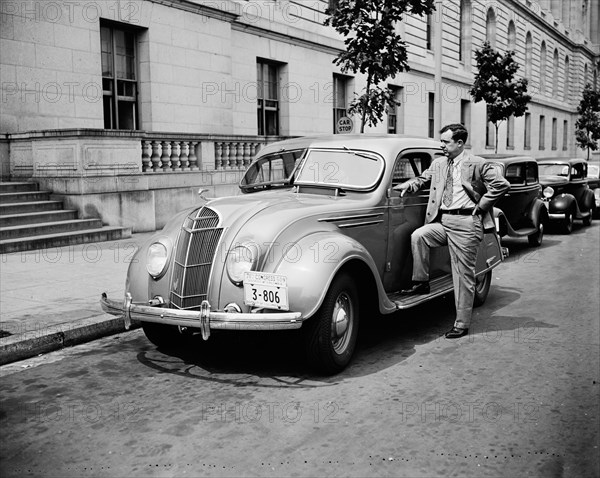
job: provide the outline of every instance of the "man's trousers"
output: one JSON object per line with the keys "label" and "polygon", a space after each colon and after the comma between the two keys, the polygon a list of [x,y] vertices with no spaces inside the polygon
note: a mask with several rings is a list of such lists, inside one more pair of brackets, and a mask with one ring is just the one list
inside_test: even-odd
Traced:
{"label": "man's trousers", "polygon": [[461,328],[469,328],[471,320],[475,289],[475,270],[477,255],[480,243],[483,238],[483,229],[481,217],[477,215],[456,215],[442,214],[440,220],[425,225],[414,231],[411,237],[411,245],[413,257],[413,281],[429,281],[430,259],[430,248],[448,245],[450,256],[456,308],[456,318],[454,326]]}

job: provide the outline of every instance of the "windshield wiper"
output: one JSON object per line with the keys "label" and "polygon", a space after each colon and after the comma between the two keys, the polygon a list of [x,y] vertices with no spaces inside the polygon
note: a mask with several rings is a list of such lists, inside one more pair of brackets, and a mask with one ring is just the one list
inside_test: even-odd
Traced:
{"label": "windshield wiper", "polygon": [[378,159],[370,155],[353,150],[349,148],[344,145],[341,146],[347,151],[357,156],[374,161],[378,161],[376,160]]}

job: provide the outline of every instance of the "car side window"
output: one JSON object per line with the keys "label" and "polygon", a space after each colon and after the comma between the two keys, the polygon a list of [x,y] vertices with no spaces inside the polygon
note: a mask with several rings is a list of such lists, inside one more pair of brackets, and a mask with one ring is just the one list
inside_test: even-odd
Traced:
{"label": "car side window", "polygon": [[526,168],[526,176],[527,184],[537,184],[539,181],[538,172],[538,168],[537,163],[529,162],[531,163],[527,163]]}
{"label": "car side window", "polygon": [[392,180],[392,186],[396,185],[418,176],[425,170],[428,168],[431,163],[431,157],[426,153],[409,153],[397,159],[394,168]]}
{"label": "car side window", "polygon": [[571,171],[571,179],[582,179],[585,177],[584,172],[583,164],[577,164],[572,166]]}
{"label": "car side window", "polygon": [[508,182],[512,185],[525,185],[525,169],[524,164],[520,163],[518,164],[512,164],[507,167],[506,170],[505,176]]}

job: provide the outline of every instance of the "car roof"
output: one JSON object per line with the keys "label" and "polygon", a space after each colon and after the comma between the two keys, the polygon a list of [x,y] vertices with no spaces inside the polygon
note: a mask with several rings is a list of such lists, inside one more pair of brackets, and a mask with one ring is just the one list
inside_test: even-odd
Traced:
{"label": "car roof", "polygon": [[440,149],[440,142],[432,139],[414,136],[387,134],[378,134],[369,133],[365,134],[331,134],[325,135],[305,136],[271,143],[261,149],[260,155],[276,152],[282,150],[287,150],[309,148],[341,148],[345,147],[349,149],[364,150],[369,150],[377,152],[386,157],[392,154],[396,154],[400,150],[409,148],[426,149]]}
{"label": "car roof", "polygon": [[586,159],[580,158],[556,157],[547,157],[543,158],[537,158],[537,162],[541,164],[550,164],[555,163],[562,164],[566,164],[587,163]]}
{"label": "car roof", "polygon": [[497,162],[506,165],[519,162],[537,162],[534,158],[530,156],[521,155],[499,154],[482,154],[481,157],[489,161]]}

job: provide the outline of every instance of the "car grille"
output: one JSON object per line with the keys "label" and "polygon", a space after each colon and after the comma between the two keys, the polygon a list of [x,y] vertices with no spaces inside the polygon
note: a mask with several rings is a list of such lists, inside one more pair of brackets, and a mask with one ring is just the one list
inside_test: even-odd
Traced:
{"label": "car grille", "polygon": [[180,232],[174,259],[174,269],[171,281],[171,306],[180,309],[200,309],[201,302],[206,299],[210,273],[213,260],[223,229],[218,227],[219,223],[219,216],[215,211],[207,207],[202,207],[195,216],[190,215],[186,219]]}

